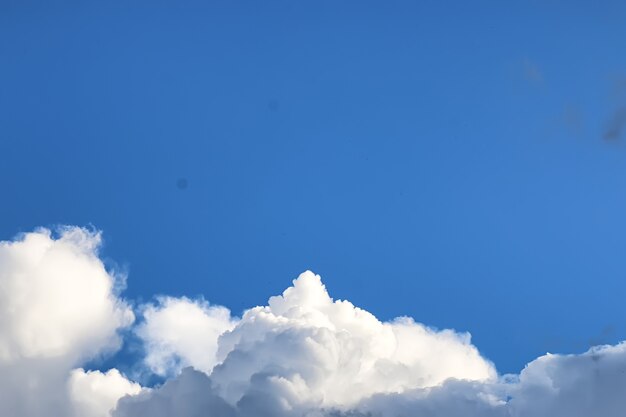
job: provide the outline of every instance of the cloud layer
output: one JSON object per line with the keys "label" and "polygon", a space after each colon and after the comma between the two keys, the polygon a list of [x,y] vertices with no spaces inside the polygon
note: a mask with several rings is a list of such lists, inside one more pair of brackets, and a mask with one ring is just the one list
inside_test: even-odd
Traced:
{"label": "cloud layer", "polygon": [[[531,362],[519,375],[498,375],[493,364],[482,356],[467,333],[432,329],[405,316],[386,322],[344,300],[332,300],[318,275],[308,271],[300,275],[281,295],[271,297],[265,306],[252,307],[236,318],[225,308],[200,300],[162,296],[136,308],[137,324],[132,308],[118,295],[119,278],[105,267],[98,255],[100,233],[68,226],[55,233],[44,229],[23,235],[10,242],[0,242],[0,402],[6,415],[29,417],[57,416],[80,417],[194,417],[201,416],[218,417],[421,417],[614,417],[626,415],[626,344],[596,347],[581,355],[546,355]],[[167,379],[160,387],[142,387],[115,369],[103,371],[82,369],[88,361],[114,352],[121,346],[124,329],[130,329],[142,343],[143,359],[135,368]]]}

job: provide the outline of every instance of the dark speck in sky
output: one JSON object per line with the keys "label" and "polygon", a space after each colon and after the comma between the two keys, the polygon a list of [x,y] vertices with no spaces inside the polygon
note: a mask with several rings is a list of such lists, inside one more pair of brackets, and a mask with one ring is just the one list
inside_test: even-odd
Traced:
{"label": "dark speck in sky", "polygon": [[179,178],[176,183],[178,189],[183,190],[187,189],[188,187],[188,180],[185,178]]}
{"label": "dark speck in sky", "polygon": [[626,107],[623,107],[616,110],[603,136],[605,140],[616,140],[620,138],[624,129],[626,125]]}
{"label": "dark speck in sky", "polygon": [[275,112],[279,110],[279,108],[280,104],[278,100],[274,99],[273,99],[269,101],[268,105],[268,109],[271,111]]}

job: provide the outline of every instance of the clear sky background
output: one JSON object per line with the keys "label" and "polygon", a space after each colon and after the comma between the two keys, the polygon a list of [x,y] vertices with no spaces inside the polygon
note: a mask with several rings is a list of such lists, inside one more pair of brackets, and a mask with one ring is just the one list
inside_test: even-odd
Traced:
{"label": "clear sky background", "polygon": [[147,300],[156,294],[200,296],[231,308],[235,314],[282,291],[305,268],[321,274],[332,296],[349,299],[384,319],[406,314],[432,326],[471,331],[475,345],[504,372],[518,372],[525,363],[546,352],[582,352],[592,345],[625,340],[626,229],[626,3],[566,1],[472,2],[266,1],[36,2],[1,0],[0,5],[0,239],[41,226],[63,224],[92,225],[104,231],[106,259],[129,270],[127,297]]}

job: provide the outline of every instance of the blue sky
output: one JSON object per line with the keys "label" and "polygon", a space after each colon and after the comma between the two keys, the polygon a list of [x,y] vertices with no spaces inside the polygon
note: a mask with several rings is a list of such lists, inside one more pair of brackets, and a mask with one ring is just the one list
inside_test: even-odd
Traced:
{"label": "blue sky", "polygon": [[626,188],[626,129],[620,111],[626,103],[626,57],[624,53],[626,6],[617,2],[488,2],[357,2],[350,1],[220,2],[66,2],[54,4],[8,1],[0,3],[0,162],[0,237],[4,240],[37,227],[61,224],[92,225],[105,232],[104,258],[130,271],[126,296],[139,301],[160,294],[199,296],[239,312],[283,290],[302,271],[310,269],[321,275],[335,298],[347,298],[384,319],[407,314],[428,325],[471,331],[475,345],[504,372],[517,372],[529,361],[546,352],[582,352],[591,345],[616,342],[626,337],[622,295],[626,289]]}

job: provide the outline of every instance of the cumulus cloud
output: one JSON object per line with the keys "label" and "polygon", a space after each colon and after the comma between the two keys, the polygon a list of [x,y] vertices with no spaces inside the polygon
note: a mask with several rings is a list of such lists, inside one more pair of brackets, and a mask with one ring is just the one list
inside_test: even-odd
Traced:
{"label": "cumulus cloud", "polygon": [[139,384],[132,382],[127,379],[116,369],[112,369],[105,373],[98,371],[86,371],[81,368],[72,371],[68,382],[70,397],[76,415],[83,417],[104,417],[109,416],[111,411],[115,408],[119,399],[127,395],[137,395],[143,390]]}
{"label": "cumulus cloud", "polygon": [[182,368],[192,365],[196,368],[209,373],[217,362],[217,342],[220,335],[233,328],[236,322],[230,315],[230,310],[220,306],[211,306],[204,300],[192,300],[185,298],[159,297],[156,305],[148,304],[143,307],[143,316],[145,320],[137,329],[137,333],[145,345],[147,354],[145,358],[145,362],[148,368],[157,375],[166,376],[179,373]]}
{"label": "cumulus cloud", "polygon": [[491,363],[483,358],[471,343],[469,335],[448,330],[436,331],[407,318],[402,318],[384,324],[370,313],[354,306],[348,301],[334,300],[329,296],[318,275],[306,271],[280,296],[272,297],[267,306],[248,310],[234,329],[219,338],[218,358],[221,362],[210,375],[220,392],[229,402],[234,403],[251,394],[255,382],[264,385],[271,383],[285,390],[284,403],[303,402],[324,406],[348,406],[375,393],[394,392],[437,385],[449,378],[476,380],[487,380],[495,377],[496,373]]}
{"label": "cumulus cloud", "polygon": [[134,318],[132,309],[114,293],[120,279],[106,270],[98,255],[101,238],[100,233],[80,228],[67,227],[60,230],[56,235],[47,229],[25,234],[13,241],[0,242],[0,401],[3,416],[35,417],[52,415],[71,416],[74,411],[67,385],[71,369],[80,363],[118,348],[121,342],[119,330],[130,325]]}
{"label": "cumulus cloud", "polygon": [[132,311],[112,293],[117,279],[106,270],[97,253],[101,240],[100,234],[79,228],[64,228],[55,240],[49,230],[44,229],[23,235],[18,241],[0,243],[0,361],[9,361],[21,358],[43,358],[62,357],[74,359],[89,358],[106,349],[113,350],[118,347],[120,340],[116,330],[130,324],[134,317]]}
{"label": "cumulus cloud", "polygon": [[[217,364],[210,373],[201,374],[189,369],[156,391],[121,401],[115,416],[154,415],[195,415],[203,410],[209,415],[290,416],[312,415],[326,410],[347,411],[373,395],[397,393],[438,386],[450,378],[466,381],[495,381],[497,377],[494,367],[471,343],[470,335],[449,330],[437,331],[407,318],[399,318],[391,322],[382,322],[370,313],[342,300],[332,300],[318,275],[306,271],[281,295],[270,298],[268,305],[247,310],[239,322],[233,323],[224,311],[220,320],[210,321],[209,307],[183,300],[160,300],[160,307],[146,309],[146,324],[140,328],[140,334],[146,334],[146,327],[160,321],[155,313],[172,314],[159,325],[152,326],[151,340],[160,340],[157,333],[165,331],[172,340],[181,341],[173,328],[185,320],[187,310],[190,318],[189,329],[181,331],[186,342],[177,344],[185,349],[201,322],[212,336],[228,322],[231,328],[203,343],[210,348],[205,350]],[[168,355],[186,358],[186,363],[199,369],[207,367],[201,355],[185,355],[169,342]],[[180,403],[181,398],[203,398],[203,405],[192,402]],[[149,348],[155,344],[147,343],[149,359],[154,353]],[[157,356],[164,350],[157,345]]]}
{"label": "cumulus cloud", "polygon": [[113,415],[119,417],[150,415],[154,417],[207,415],[213,417],[518,417],[615,417],[624,415],[626,401],[620,393],[626,388],[626,345],[598,347],[580,355],[547,355],[532,362],[518,375],[498,376],[490,362],[482,357],[472,344],[469,335],[448,330],[434,330],[405,317],[385,323],[348,302],[330,298],[319,277],[306,271],[280,296],[272,297],[266,306],[249,309],[234,327],[217,338],[217,364],[209,374],[187,368],[178,376],[153,391],[122,399]]}
{"label": "cumulus cloud", "polygon": [[616,417],[626,415],[626,398],[623,394],[626,387],[626,343],[621,343],[615,346],[605,346],[595,347],[581,355],[546,355],[530,363],[520,374],[519,383],[513,385],[509,393],[512,398],[510,408],[513,416],[554,417],[585,417],[589,416]]}
{"label": "cumulus cloud", "polygon": [[190,368],[185,369],[179,377],[166,383],[160,390],[122,399],[114,416],[125,417],[148,415],[154,417],[207,415],[213,417],[301,416],[306,417],[591,417],[622,417],[626,408],[626,398],[622,395],[626,384],[626,343],[615,346],[596,347],[581,355],[546,355],[532,362],[518,375],[502,376],[496,380],[478,381],[450,379],[436,386],[393,393],[375,394],[349,407],[326,407],[293,400],[299,394],[287,386],[282,379],[264,375],[251,382],[250,393],[234,404],[224,400],[211,377]]}
{"label": "cumulus cloud", "polygon": [[57,235],[45,229],[24,235],[11,242],[0,242],[0,397],[1,415],[27,417],[59,416],[82,417],[424,417],[622,417],[626,410],[626,343],[597,347],[578,355],[547,355],[530,362],[519,375],[498,375],[493,364],[479,353],[468,333],[430,328],[405,316],[386,322],[347,301],[331,299],[319,276],[309,272],[302,273],[283,294],[270,298],[266,305],[247,309],[240,319],[232,317],[228,309],[201,300],[161,297],[138,308],[141,319],[133,331],[143,343],[145,356],[139,366],[168,379],[159,387],[142,387],[114,369],[105,372],[83,369],[89,360],[120,348],[120,330],[131,326],[135,315],[117,292],[119,279],[105,268],[98,256],[100,233],[79,228],[63,228]]}
{"label": "cumulus cloud", "polygon": [[503,376],[496,382],[480,383],[464,381],[448,381],[440,386],[424,390],[415,390],[399,394],[377,395],[365,400],[349,413],[328,413],[334,416],[427,417],[612,417],[623,416],[626,409],[626,400],[622,394],[626,385],[626,345],[596,347],[581,355],[547,355],[539,358],[527,365],[520,375]]}

